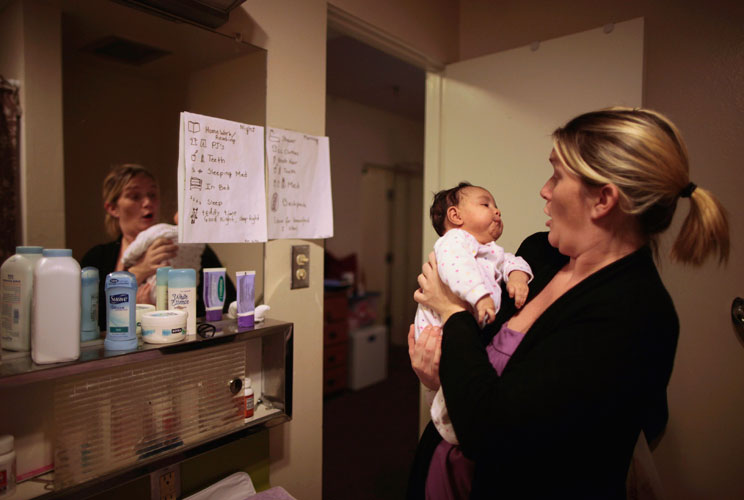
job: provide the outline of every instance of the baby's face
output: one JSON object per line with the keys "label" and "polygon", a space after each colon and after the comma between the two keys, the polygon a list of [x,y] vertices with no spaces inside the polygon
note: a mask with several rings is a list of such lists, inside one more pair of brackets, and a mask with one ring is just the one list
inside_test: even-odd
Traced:
{"label": "baby's face", "polygon": [[486,244],[499,238],[503,231],[503,223],[501,217],[501,213],[496,204],[492,195],[486,190],[480,187],[473,186],[465,188],[460,191],[460,200],[458,204],[458,209],[463,222],[461,229],[465,230],[471,234],[482,244]]}

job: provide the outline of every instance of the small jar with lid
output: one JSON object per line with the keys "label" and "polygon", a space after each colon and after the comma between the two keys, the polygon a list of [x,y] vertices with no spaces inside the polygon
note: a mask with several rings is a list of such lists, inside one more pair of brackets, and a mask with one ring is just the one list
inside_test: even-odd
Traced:
{"label": "small jar with lid", "polygon": [[16,454],[14,450],[14,436],[5,434],[7,435],[0,435],[0,498],[8,497],[12,496],[15,491],[16,483]]}

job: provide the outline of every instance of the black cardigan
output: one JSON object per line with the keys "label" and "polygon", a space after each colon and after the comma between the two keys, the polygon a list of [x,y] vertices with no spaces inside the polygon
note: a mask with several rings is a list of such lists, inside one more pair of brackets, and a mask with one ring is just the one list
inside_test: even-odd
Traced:
{"label": "black cardigan", "polygon": [[[496,321],[482,334],[471,314],[464,312],[452,316],[444,326],[440,377],[448,410],[464,453],[476,462],[471,498],[625,498],[626,475],[636,439],[642,428],[650,442],[659,436],[667,421],[666,388],[672,369],[679,329],[676,311],[654,265],[650,248],[644,247],[591,275],[555,301],[534,323],[499,377],[493,370],[483,346],[516,310],[506,294]],[[542,290],[568,260],[547,242],[547,233],[538,233],[525,240],[517,253],[530,263],[535,277],[530,285],[529,300]],[[409,498],[423,498],[424,483],[430,459],[439,439],[430,423],[420,442],[409,486]]]}
{"label": "black cardigan", "polygon": [[[102,331],[106,330],[105,285],[106,276],[115,270],[121,247],[121,237],[111,242],[94,246],[85,254],[80,263],[81,267],[91,266],[99,269],[99,327]],[[201,269],[195,270],[200,274],[204,268],[223,267],[219,259],[212,249],[206,245],[201,257]],[[222,312],[227,312],[230,303],[236,299],[236,291],[233,283],[230,278],[226,275],[225,302]],[[205,315],[205,308],[203,300],[203,279],[200,279],[197,288],[197,318]]]}

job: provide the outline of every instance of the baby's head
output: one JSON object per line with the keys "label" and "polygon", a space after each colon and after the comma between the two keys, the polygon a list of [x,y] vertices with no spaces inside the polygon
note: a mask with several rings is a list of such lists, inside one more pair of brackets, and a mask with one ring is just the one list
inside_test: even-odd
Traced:
{"label": "baby's head", "polygon": [[503,225],[500,212],[490,192],[483,188],[466,182],[462,182],[455,187],[437,192],[429,212],[434,228],[439,236],[443,235],[449,230],[455,228],[463,229],[472,235],[483,245],[499,238],[503,230]]}

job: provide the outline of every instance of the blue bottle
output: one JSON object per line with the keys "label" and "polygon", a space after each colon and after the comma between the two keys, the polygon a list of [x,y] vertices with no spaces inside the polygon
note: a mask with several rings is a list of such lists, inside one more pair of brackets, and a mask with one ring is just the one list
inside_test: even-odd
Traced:
{"label": "blue bottle", "polygon": [[86,341],[98,339],[100,335],[98,324],[99,290],[99,273],[97,268],[93,267],[84,267],[81,272],[81,341]]}
{"label": "blue bottle", "polygon": [[136,278],[132,273],[125,271],[115,271],[107,275],[105,285],[107,324],[107,333],[104,345],[105,350],[133,350],[137,348],[136,325],[136,301],[137,283]]}

